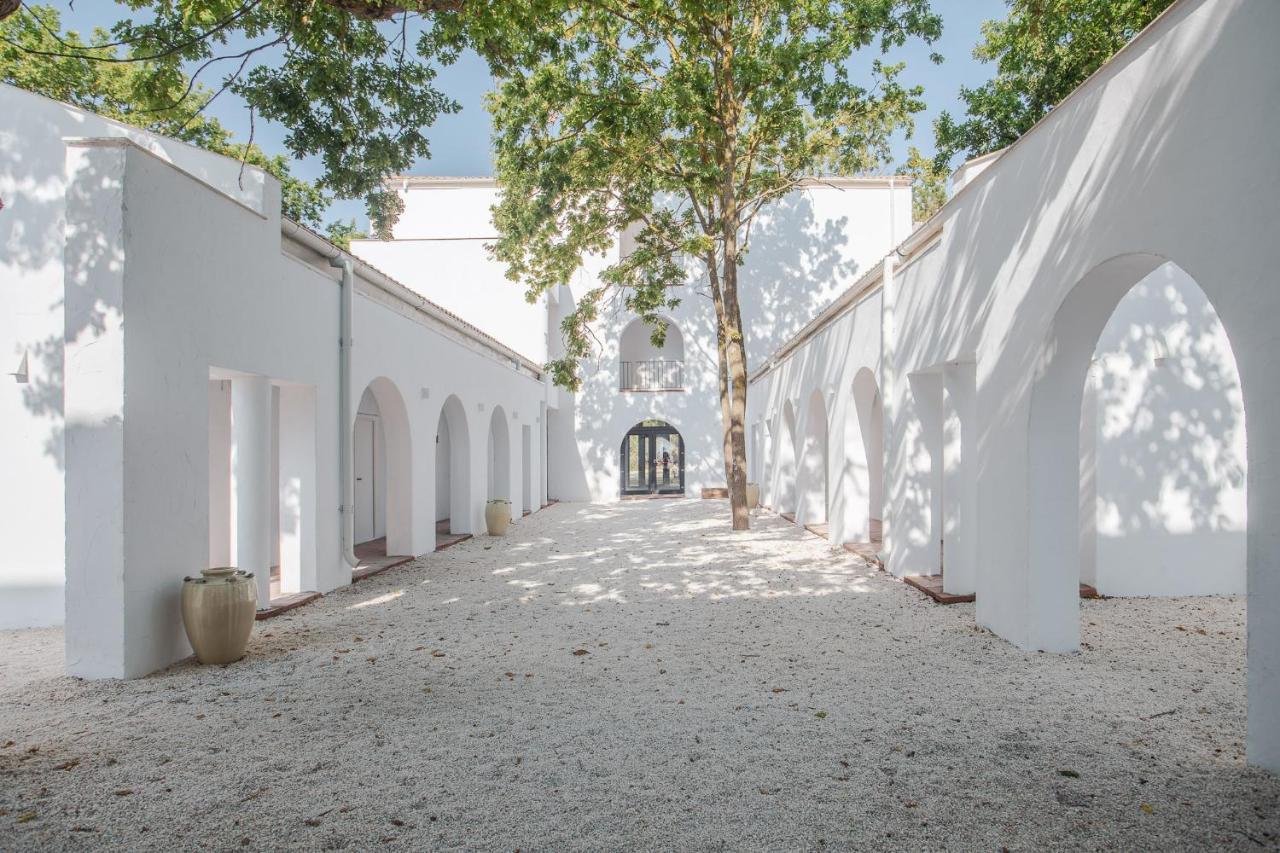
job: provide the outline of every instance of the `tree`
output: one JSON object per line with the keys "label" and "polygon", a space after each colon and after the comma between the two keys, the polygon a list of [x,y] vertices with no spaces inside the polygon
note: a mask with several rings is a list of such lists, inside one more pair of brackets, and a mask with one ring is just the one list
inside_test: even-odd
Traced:
{"label": "tree", "polygon": [[558,384],[575,391],[580,385],[579,363],[593,351],[591,325],[608,304],[621,304],[651,325],[654,344],[662,344],[666,330],[659,313],[677,305],[692,268],[699,269],[715,310],[723,451],[734,529],[748,528],[744,423],[747,387],[746,338],[740,311],[739,268],[747,262],[752,226],[759,212],[815,174],[856,174],[879,166],[888,155],[888,137],[922,107],[919,88],[904,88],[896,79],[902,66],[870,62],[874,86],[862,87],[851,80],[849,61],[862,50],[880,53],[912,37],[937,38],[941,23],[924,0],[528,0],[477,7],[448,18],[484,51],[500,84],[488,103],[494,119],[496,172],[505,190],[493,213],[499,234],[492,251],[526,287],[529,300],[568,281],[586,254],[606,250],[623,230],[634,230],[636,250],[602,272],[601,285],[583,296],[562,325],[567,354],[549,365]]}
{"label": "tree", "polygon": [[[440,113],[455,112],[459,107],[432,86],[436,71],[431,63],[453,61],[456,48],[432,37],[430,19],[437,11],[461,9],[462,0],[422,0],[397,4],[380,0],[115,0],[120,6],[143,15],[123,18],[112,26],[109,38],[88,44],[63,36],[46,11],[23,4],[0,3],[0,25],[25,27],[26,38],[17,38],[7,28],[0,45],[25,55],[33,66],[44,63],[57,68],[50,78],[81,65],[132,65],[137,70],[128,79],[129,103],[145,106],[129,112],[138,120],[149,111],[201,116],[207,105],[228,90],[242,98],[250,112],[250,124],[260,115],[286,127],[285,145],[294,157],[319,156],[325,169],[318,186],[343,198],[365,198],[375,224],[395,220],[398,196],[384,187],[384,180],[430,154],[425,131]],[[205,75],[216,75],[214,84],[203,88]],[[409,34],[421,28],[415,49]],[[37,44],[29,33],[44,31]],[[429,15],[425,28],[418,18]]]}
{"label": "tree", "polygon": [[[93,61],[73,56],[42,56],[39,52],[62,51],[66,48],[83,53],[91,52],[105,60],[119,56],[116,48],[92,48],[107,41],[107,34],[99,29],[86,45],[74,31],[61,35],[59,14],[53,7],[28,5],[26,14],[0,21],[0,80],[31,91],[258,166],[276,176],[282,183],[282,211],[288,217],[315,227],[328,200],[318,187],[291,174],[286,157],[266,155],[257,145],[237,143],[219,122],[201,113],[211,96],[182,75],[165,77],[167,88],[161,88],[148,79],[158,71],[148,62]],[[191,87],[189,95],[181,97]]]}
{"label": "tree", "polygon": [[912,179],[912,222],[918,224],[930,218],[947,201],[947,183],[949,176],[948,171],[939,165],[936,160],[924,156],[914,145],[908,148],[908,160],[898,172]]}
{"label": "tree", "polygon": [[997,74],[991,81],[975,89],[961,87],[961,98],[965,103],[967,118],[958,122],[944,111],[935,122],[939,164],[945,167],[956,153],[963,152],[970,158],[1008,146],[1030,128],[1165,9],[1174,0],[1009,0],[1010,12],[1006,21],[987,21],[983,26],[983,41],[974,49],[974,57],[984,62],[997,62]]}
{"label": "tree", "polygon": [[366,239],[369,235],[356,227],[355,219],[347,221],[337,220],[330,223],[327,227],[328,239],[335,245],[344,250],[349,251],[351,239]]}

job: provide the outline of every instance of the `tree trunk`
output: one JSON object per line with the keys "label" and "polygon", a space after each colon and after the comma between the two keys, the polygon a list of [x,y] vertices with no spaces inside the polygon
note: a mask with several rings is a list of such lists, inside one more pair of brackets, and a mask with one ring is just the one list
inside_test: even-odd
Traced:
{"label": "tree trunk", "polygon": [[725,444],[728,450],[727,462],[729,494],[734,530],[749,530],[749,518],[746,492],[747,470],[745,430],[747,384],[747,369],[745,347],[737,288],[737,252],[726,251],[722,276],[723,302],[722,332],[725,370],[728,388],[728,394],[722,393],[722,412],[727,407],[727,415],[724,419]]}

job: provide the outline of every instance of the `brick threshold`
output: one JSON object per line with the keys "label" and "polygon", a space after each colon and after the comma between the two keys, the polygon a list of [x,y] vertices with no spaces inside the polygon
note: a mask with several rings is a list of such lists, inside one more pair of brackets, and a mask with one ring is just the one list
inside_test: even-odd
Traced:
{"label": "brick threshold", "polygon": [[414,558],[409,556],[384,558],[377,562],[360,566],[352,571],[352,584],[358,582],[381,573],[395,567],[411,562]]}
{"label": "brick threshold", "polygon": [[[921,591],[937,603],[944,605],[974,602],[977,594],[958,594],[948,593],[943,590],[943,575],[908,575],[901,578],[905,583]],[[1079,587],[1079,595],[1081,599],[1099,599],[1103,598],[1094,587],[1081,583]]]}
{"label": "brick threshold", "polygon": [[437,552],[445,550],[459,543],[473,538],[472,534],[437,534],[437,544],[435,550]]}
{"label": "brick threshold", "polygon": [[310,603],[322,597],[321,593],[313,591],[302,592],[277,596],[271,599],[268,607],[257,611],[255,615],[255,621],[261,621],[273,618],[289,611]]}
{"label": "brick threshold", "polygon": [[955,594],[945,592],[943,588],[943,575],[937,574],[935,575],[907,575],[902,578],[904,582],[922,592],[938,604],[947,605],[951,604],[975,602],[976,594]]}

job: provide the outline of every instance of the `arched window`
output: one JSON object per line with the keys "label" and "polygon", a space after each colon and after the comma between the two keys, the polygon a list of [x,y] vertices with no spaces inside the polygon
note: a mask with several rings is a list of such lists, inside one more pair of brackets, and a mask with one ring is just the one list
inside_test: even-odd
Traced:
{"label": "arched window", "polygon": [[619,355],[620,360],[619,391],[663,391],[684,390],[684,346],[682,332],[672,321],[666,320],[665,338],[661,347],[654,346],[652,339],[654,327],[637,317],[624,330],[620,338]]}
{"label": "arched window", "polygon": [[661,494],[666,495],[684,494],[685,458],[683,439],[675,428],[661,420],[645,420],[633,427],[626,435],[621,445],[620,494],[626,496]]}

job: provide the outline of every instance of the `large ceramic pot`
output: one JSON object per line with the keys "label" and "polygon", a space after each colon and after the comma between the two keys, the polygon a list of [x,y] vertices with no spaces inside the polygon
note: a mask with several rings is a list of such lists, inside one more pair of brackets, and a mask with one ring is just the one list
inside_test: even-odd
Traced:
{"label": "large ceramic pot", "polygon": [[227,664],[238,660],[244,656],[254,622],[257,605],[257,590],[253,574],[240,571],[233,567],[204,569],[200,578],[185,577],[181,599],[182,614],[188,639],[201,664]]}
{"label": "large ceramic pot", "polygon": [[748,508],[752,510],[756,509],[759,505],[760,493],[760,489],[758,484],[750,482],[746,484],[746,496]]}
{"label": "large ceramic pot", "polygon": [[507,530],[511,520],[511,504],[509,500],[503,499],[495,499],[488,502],[485,509],[485,520],[488,533],[492,536],[503,536]]}

